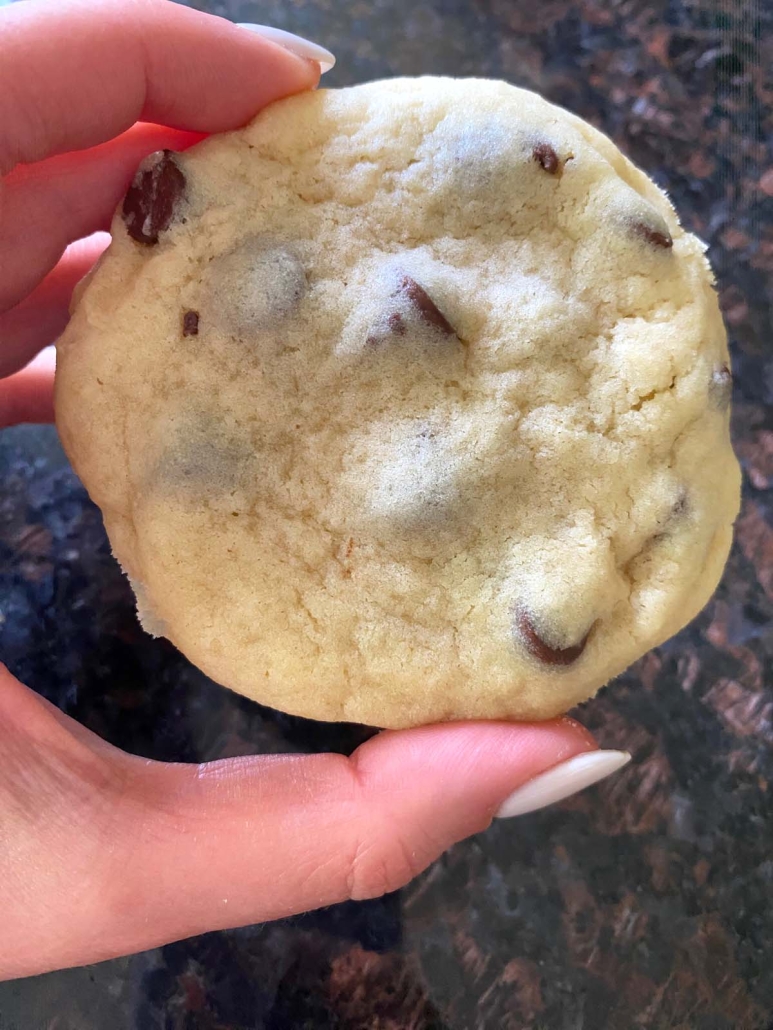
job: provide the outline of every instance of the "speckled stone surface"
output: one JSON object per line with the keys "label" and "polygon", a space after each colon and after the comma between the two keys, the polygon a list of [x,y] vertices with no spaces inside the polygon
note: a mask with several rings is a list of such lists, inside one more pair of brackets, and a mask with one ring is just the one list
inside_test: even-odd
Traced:
{"label": "speckled stone surface", "polygon": [[[318,39],[338,53],[339,65],[327,80],[332,87],[394,74],[443,73],[503,77],[571,108],[607,132],[670,192],[687,226],[707,239],[731,336],[736,375],[734,435],[745,472],[744,505],[733,555],[716,599],[690,628],[639,664],[578,714],[604,745],[630,748],[635,760],[620,776],[552,810],[495,826],[486,834],[458,846],[406,890],[377,901],[345,905],[284,922],[209,935],[119,961],[0,986],[1,1030],[295,1030],[300,1027],[358,1030],[766,1030],[773,1025],[773,334],[773,7],[746,0],[416,0],[300,0],[280,6],[229,1],[209,8],[236,20],[271,23]],[[151,641],[138,629],[128,589],[111,558],[99,519],[47,429],[20,429],[0,435],[0,654],[16,674],[94,730],[120,746],[154,758],[195,761],[255,751],[350,750],[369,732],[361,728],[317,725],[262,709],[212,685],[163,641]]]}

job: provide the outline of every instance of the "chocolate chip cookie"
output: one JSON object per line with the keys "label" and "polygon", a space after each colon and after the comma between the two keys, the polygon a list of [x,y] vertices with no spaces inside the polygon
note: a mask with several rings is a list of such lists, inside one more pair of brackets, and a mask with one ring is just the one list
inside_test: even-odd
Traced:
{"label": "chocolate chip cookie", "polygon": [[689,621],[706,602],[721,575],[739,502],[739,470],[729,440],[730,375],[726,339],[703,243],[681,228],[668,199],[597,130],[536,96],[500,82],[425,78],[311,93],[275,103],[244,130],[212,138],[183,154],[161,152],[144,161],[114,221],[112,246],[83,290],[58,349],[57,415],[64,446],[103,515],[115,554],[134,585],[141,619],[150,632],[165,635],[216,681],[266,704],[304,716],[396,727],[459,718],[544,719],[568,710]]}

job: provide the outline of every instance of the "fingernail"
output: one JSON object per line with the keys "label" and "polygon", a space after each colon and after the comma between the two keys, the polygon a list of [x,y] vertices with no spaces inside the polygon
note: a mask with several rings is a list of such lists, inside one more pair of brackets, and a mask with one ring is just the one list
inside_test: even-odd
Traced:
{"label": "fingernail", "polygon": [[289,32],[273,27],[249,23],[236,23],[241,27],[283,47],[297,56],[317,62],[323,75],[335,66],[336,58],[330,51],[317,44]]}
{"label": "fingernail", "polygon": [[624,767],[632,758],[628,752],[613,750],[597,750],[578,755],[542,773],[517,789],[505,800],[495,814],[495,818],[510,818],[546,807],[573,795]]}

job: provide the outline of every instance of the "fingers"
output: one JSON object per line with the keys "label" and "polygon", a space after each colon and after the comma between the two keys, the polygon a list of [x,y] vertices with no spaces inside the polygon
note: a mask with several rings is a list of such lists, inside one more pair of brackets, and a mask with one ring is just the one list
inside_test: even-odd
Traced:
{"label": "fingers", "polygon": [[54,392],[55,356],[53,348],[49,348],[40,354],[22,370],[6,378],[0,379],[0,429],[22,423],[46,423],[54,421]]}
{"label": "fingers", "polygon": [[[44,762],[51,757],[76,773],[24,770],[26,789],[38,776],[48,784],[36,809],[37,836],[17,832],[11,859],[0,857],[0,890],[4,919],[0,934],[0,976],[15,976],[129,953],[204,931],[271,919],[352,898],[373,897],[401,886],[455,842],[486,827],[503,800],[531,777],[595,746],[588,734],[569,719],[533,726],[489,723],[448,725],[379,734],[348,759],[335,755],[255,757],[217,762],[199,767],[162,765],[93,751],[84,759],[83,729],[63,748],[67,720],[59,714],[55,729],[37,733]],[[12,900],[20,893],[27,899],[22,913]],[[16,894],[3,899],[4,884],[11,884]],[[59,794],[49,798],[50,782],[57,782]],[[57,814],[47,819],[43,805],[51,805]]]}
{"label": "fingers", "polygon": [[[32,1],[2,11],[0,21],[0,174],[10,172],[0,183],[0,313],[0,376],[20,367],[42,340],[49,343],[64,325],[63,279],[55,273],[37,297],[21,302],[55,266],[70,242],[106,227],[141,157],[158,148],[184,149],[204,133],[237,127],[274,99],[315,85],[320,67],[243,28],[164,0],[110,0],[100,5],[97,17],[92,4],[78,0],[55,4]],[[28,376],[2,389],[8,404],[38,396]],[[164,129],[137,120],[173,126]]]}
{"label": "fingers", "polygon": [[6,267],[0,281],[0,311],[6,311],[23,299],[56,264],[68,244],[101,230],[108,231],[115,210],[142,158],[156,150],[165,148],[182,150],[203,138],[201,134],[139,123],[115,139],[91,149],[63,154],[32,165],[20,165],[3,180],[2,230],[0,238],[3,254],[14,256],[11,261],[0,259]]}
{"label": "fingers", "polygon": [[2,383],[2,378],[20,370],[44,347],[54,342],[65,328],[69,315],[69,305],[74,287],[88,272],[110,241],[108,233],[97,233],[71,245],[54,269],[24,301],[0,316],[0,390],[9,389],[8,384]]}
{"label": "fingers", "polygon": [[237,127],[274,99],[315,86],[319,76],[319,67],[232,23],[164,0],[106,0],[98,5],[82,0],[48,3],[30,0],[1,11],[0,28],[0,174],[21,162],[29,163],[70,150],[95,146],[125,131],[136,121],[146,121],[208,133]]}
{"label": "fingers", "polygon": [[[66,325],[72,290],[87,273],[110,241],[107,233],[99,233],[70,245],[56,267],[24,301],[0,317],[0,428],[21,423],[41,423],[54,421],[53,395],[55,366],[55,353],[50,347]],[[49,348],[39,354],[42,348]]]}

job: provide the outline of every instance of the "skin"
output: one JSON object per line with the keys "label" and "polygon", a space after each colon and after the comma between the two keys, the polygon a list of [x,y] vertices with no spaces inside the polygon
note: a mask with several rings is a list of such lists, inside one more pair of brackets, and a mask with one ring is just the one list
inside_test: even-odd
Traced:
{"label": "skin", "polygon": [[[12,978],[126,954],[198,933],[272,919],[340,901],[374,897],[405,884],[455,842],[485,829],[504,798],[534,776],[596,745],[588,733],[569,718],[536,725],[465,723],[378,734],[348,758],[337,755],[255,756],[196,765],[158,763],[122,753],[58,711],[0,667],[0,978]],[[318,67],[229,23],[162,0],[28,1],[0,13],[0,335],[0,425],[52,419],[53,368],[29,361],[65,326],[71,290],[106,244],[104,232],[141,156],[161,147],[182,149],[209,133],[236,128],[277,97],[317,86]]]}

